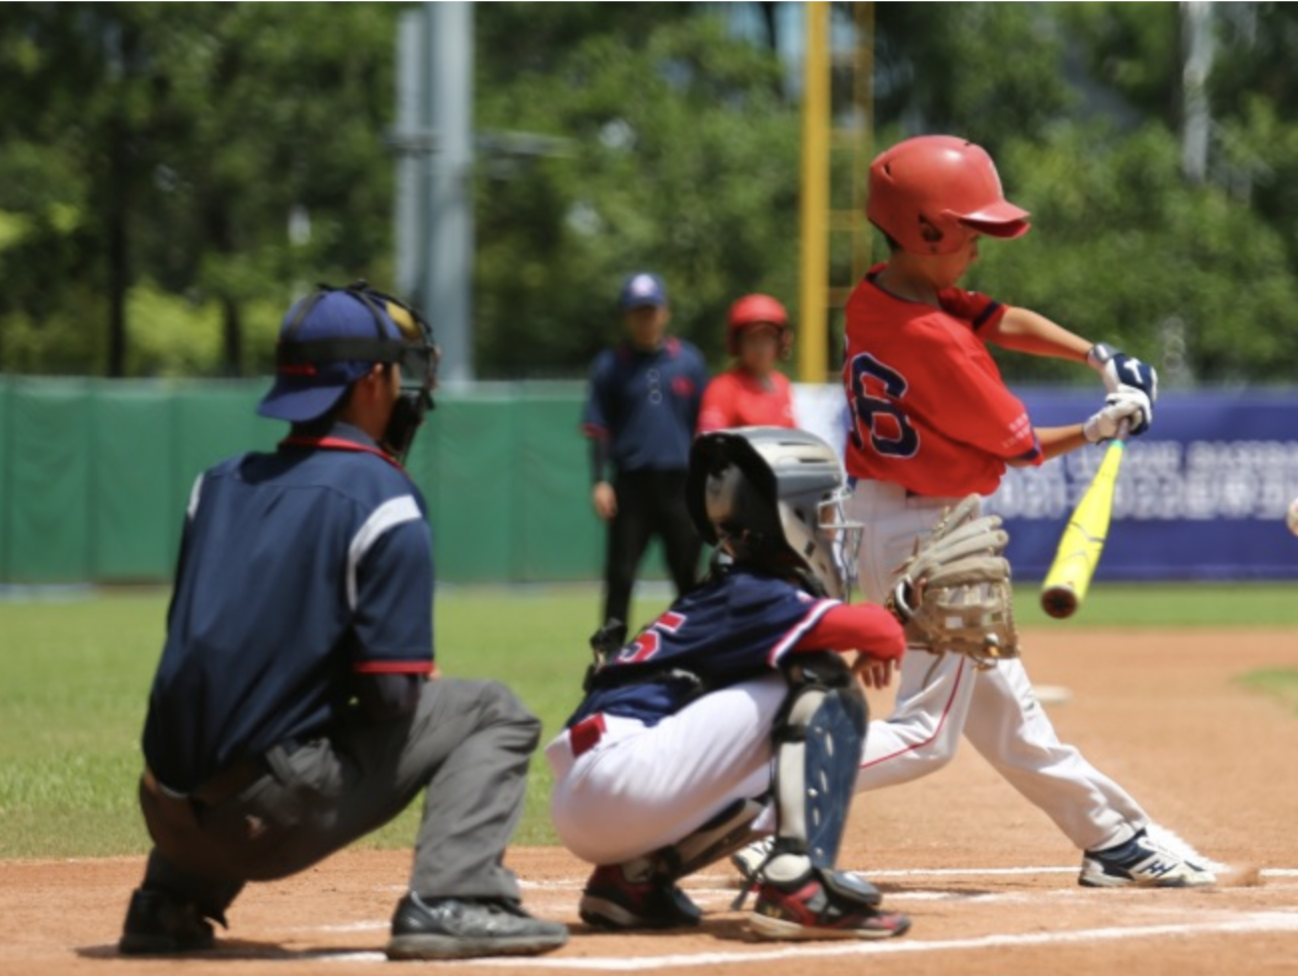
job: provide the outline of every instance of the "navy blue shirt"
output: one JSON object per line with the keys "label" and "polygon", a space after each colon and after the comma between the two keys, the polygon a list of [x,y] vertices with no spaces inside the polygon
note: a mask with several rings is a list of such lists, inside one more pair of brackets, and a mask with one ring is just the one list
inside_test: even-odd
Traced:
{"label": "navy blue shirt", "polygon": [[651,725],[676,712],[697,690],[690,681],[667,673],[675,668],[698,677],[708,689],[721,688],[771,672],[830,609],[841,601],[815,598],[787,581],[736,568],[679,598],[670,608],[623,648],[596,679],[596,686],[569,720],[569,726],[598,711],[639,720]]}
{"label": "navy blue shirt", "polygon": [[191,494],[162,656],[151,693],[143,740],[145,759],[161,783],[178,793],[195,790],[222,769],[285,741],[320,735],[339,719],[350,703],[358,674],[425,673],[431,669],[433,572],[430,533],[423,500],[412,480],[359,430],[339,423],[324,439],[307,445],[282,444],[275,454],[250,453],[225,460],[200,476]]}
{"label": "navy blue shirt", "polygon": [[619,471],[658,470],[682,470],[687,469],[690,445],[696,430],[702,395],[709,377],[701,352],[691,344],[669,336],[659,349],[645,353],[626,342],[603,352],[593,361],[589,393],[583,416],[583,430],[588,436],[609,438],[611,458]]}

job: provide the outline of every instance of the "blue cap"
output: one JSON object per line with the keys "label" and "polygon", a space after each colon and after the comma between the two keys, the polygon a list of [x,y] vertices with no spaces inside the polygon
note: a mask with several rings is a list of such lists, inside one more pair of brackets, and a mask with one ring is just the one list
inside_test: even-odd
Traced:
{"label": "blue cap", "polygon": [[624,311],[643,306],[665,307],[668,303],[666,289],[662,280],[658,275],[642,271],[627,278],[623,285],[619,300],[619,306]]}
{"label": "blue cap", "polygon": [[[259,415],[296,423],[305,423],[321,417],[336,405],[349,386],[373,367],[374,361],[339,360],[304,364],[278,364],[275,383],[256,408]],[[311,295],[294,304],[285,315],[279,334],[280,342],[303,342],[326,339],[401,339],[400,330],[378,306],[371,308],[356,293],[339,289]]]}

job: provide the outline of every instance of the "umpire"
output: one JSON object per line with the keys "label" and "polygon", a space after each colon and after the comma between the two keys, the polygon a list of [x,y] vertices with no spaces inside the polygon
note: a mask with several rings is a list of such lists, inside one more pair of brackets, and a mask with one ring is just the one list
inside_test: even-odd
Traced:
{"label": "umpire", "polygon": [[396,908],[386,953],[393,958],[442,958],[542,952],[567,942],[565,926],[531,918],[520,906],[518,884],[501,859],[521,811],[528,761],[539,736],[539,723],[503,684],[433,679],[431,538],[423,499],[400,462],[432,401],[437,355],[429,326],[412,308],[359,282],[342,289],[323,287],[288,311],[277,346],[277,379],[258,412],[293,424],[275,452],[234,456],[200,475],[190,497],[161,661],[152,687],[143,738],[145,764],[138,795],[153,843],[142,884],[132,895],[119,948],[125,954],[174,953],[211,948],[214,929],[244,885],[298,873],[394,817],[427,788],[409,889]]}
{"label": "umpire", "polygon": [[604,351],[594,360],[582,430],[591,441],[592,501],[597,516],[609,523],[606,554],[604,619],[607,637],[619,645],[624,635],[635,576],[649,540],[656,534],[663,542],[667,564],[679,596],[695,584],[701,545],[686,508],[685,485],[690,446],[697,424],[701,399],[709,378],[702,355],[691,343],[665,335],[671,312],[662,278],[650,273],[638,273],[625,280],[619,299],[627,336],[618,346]]}

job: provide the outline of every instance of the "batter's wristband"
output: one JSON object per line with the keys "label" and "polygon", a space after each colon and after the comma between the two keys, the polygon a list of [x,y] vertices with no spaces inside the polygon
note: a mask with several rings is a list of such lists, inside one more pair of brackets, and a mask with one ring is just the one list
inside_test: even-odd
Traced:
{"label": "batter's wristband", "polygon": [[1103,373],[1107,364],[1118,354],[1119,350],[1109,344],[1101,342],[1093,345],[1087,354],[1087,363],[1098,372]]}

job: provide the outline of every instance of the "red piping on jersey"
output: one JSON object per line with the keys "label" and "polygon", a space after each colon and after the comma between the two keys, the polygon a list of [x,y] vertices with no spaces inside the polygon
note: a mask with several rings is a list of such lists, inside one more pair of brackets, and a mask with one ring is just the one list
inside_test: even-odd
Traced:
{"label": "red piping on jersey", "polygon": [[411,662],[407,661],[364,661],[354,664],[352,670],[359,674],[426,674],[433,672],[434,666],[432,661]]}
{"label": "red piping on jersey", "polygon": [[821,599],[814,602],[806,615],[787,631],[780,641],[773,645],[767,655],[768,666],[775,667],[784,655],[789,652],[810,629],[814,628],[821,618],[834,607],[841,605],[840,601],[832,599]]}
{"label": "red piping on jersey", "polygon": [[372,454],[383,459],[404,473],[405,469],[395,458],[380,449],[341,438],[329,436],[321,437],[291,436],[279,442],[279,447],[288,446],[307,447],[331,450],[340,450]]}
{"label": "red piping on jersey", "polygon": [[1003,306],[1001,302],[993,301],[972,321],[972,327],[975,332],[981,329],[992,317],[998,313],[1003,314]]}
{"label": "red piping on jersey", "polygon": [[897,758],[931,744],[940,734],[952,708],[962,680],[965,674],[965,667],[967,662],[962,660],[959,666],[959,671],[950,696],[944,708],[933,735],[921,742],[916,743],[896,752],[879,758],[869,763],[862,763],[859,768],[865,769],[886,761]]}
{"label": "red piping on jersey", "polygon": [[581,430],[584,436],[593,439],[608,439],[608,429],[594,424],[585,423],[581,425]]}
{"label": "red piping on jersey", "polygon": [[1033,439],[1033,447],[1024,453],[1013,459],[1015,461],[1027,462],[1035,460],[1042,452],[1038,436],[1034,432]]}

